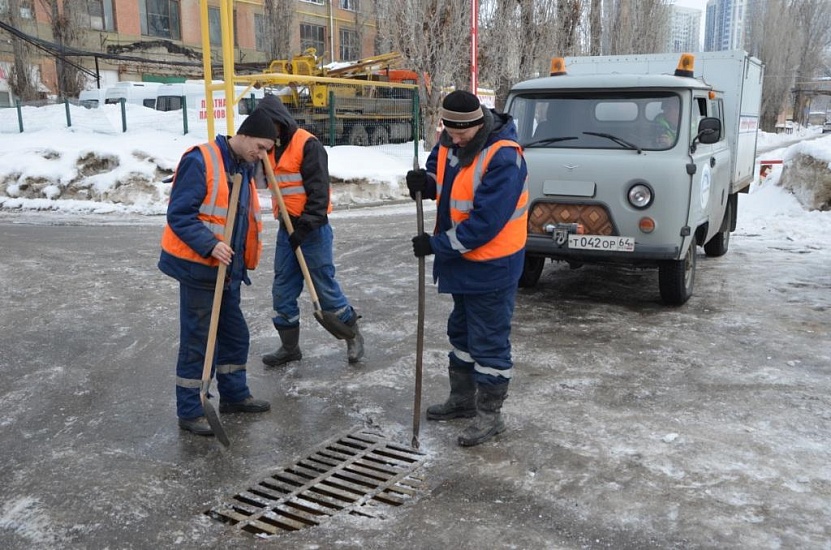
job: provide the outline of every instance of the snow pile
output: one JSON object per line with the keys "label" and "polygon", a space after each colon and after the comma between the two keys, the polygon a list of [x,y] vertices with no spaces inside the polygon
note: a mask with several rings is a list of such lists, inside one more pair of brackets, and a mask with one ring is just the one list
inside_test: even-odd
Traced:
{"label": "snow pile", "polygon": [[826,142],[830,139],[823,139],[798,143],[787,148],[783,157],[784,167],[778,183],[793,194],[805,209],[826,211],[831,210],[831,151]]}
{"label": "snow pile", "polygon": [[[3,144],[0,150],[0,210],[38,210],[85,213],[130,213],[157,215],[165,213],[170,186],[162,181],[172,174],[181,156],[189,147],[207,141],[207,122],[190,123],[188,134],[184,134],[181,111],[161,112],[135,105],[126,105],[127,132],[123,128],[121,106],[109,104],[95,110],[69,105],[71,126],[67,126],[66,108],[63,104],[42,107],[24,107],[21,111],[25,132],[19,132],[17,109],[0,109],[0,134]],[[408,198],[402,178],[412,166],[415,149],[411,143],[372,147],[328,146],[330,174],[333,184],[333,203],[339,208]],[[780,184],[792,193],[806,209],[831,210],[831,136],[798,143],[771,153],[786,160],[785,169],[778,165],[763,185]],[[797,128],[793,134],[768,134],[759,132],[759,150],[816,136],[821,128]],[[227,131],[225,122],[217,122],[216,132]],[[419,148],[419,163],[423,166],[427,154]]]}
{"label": "snow pile", "polygon": [[[0,109],[0,132],[4,145],[0,150],[0,209],[66,211],[85,213],[107,213],[120,212],[156,215],[165,213],[170,184],[162,181],[172,174],[181,156],[189,147],[207,141],[207,123],[190,125],[188,134],[184,134],[181,112],[165,113],[134,105],[126,105],[127,132],[123,131],[120,105],[109,105],[96,109],[69,106],[71,126],[66,127],[65,105],[21,108],[24,132],[19,132],[16,109]],[[340,207],[407,198],[402,178],[413,164],[413,143],[362,148],[345,146],[327,149],[330,157],[330,173],[333,183],[333,202]],[[216,132],[227,131],[224,123],[217,123]]]}

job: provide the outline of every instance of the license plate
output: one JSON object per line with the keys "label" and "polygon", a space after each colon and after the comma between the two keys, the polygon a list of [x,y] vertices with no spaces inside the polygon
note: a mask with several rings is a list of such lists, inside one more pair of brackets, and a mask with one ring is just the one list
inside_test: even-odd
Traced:
{"label": "license plate", "polygon": [[633,252],[635,247],[635,241],[634,237],[614,236],[582,235],[576,235],[572,234],[568,236],[568,247],[574,249],[581,249],[603,251],[628,252]]}

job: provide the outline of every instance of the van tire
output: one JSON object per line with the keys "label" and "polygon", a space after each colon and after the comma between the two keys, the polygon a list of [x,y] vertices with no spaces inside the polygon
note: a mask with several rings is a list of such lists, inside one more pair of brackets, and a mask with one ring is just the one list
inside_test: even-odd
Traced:
{"label": "van tire", "polygon": [[360,124],[354,124],[349,131],[348,142],[349,145],[362,147],[370,145],[370,140],[366,128]]}
{"label": "van tire", "polygon": [[659,265],[659,287],[662,300],[668,305],[683,305],[692,296],[695,278],[696,256],[696,245],[691,243],[684,258],[679,260],[662,261]]}
{"label": "van tire", "polygon": [[371,144],[376,146],[389,144],[390,140],[389,133],[384,127],[378,127],[373,130],[370,139]]}
{"label": "van tire", "polygon": [[546,257],[532,256],[526,254],[523,269],[518,282],[518,286],[521,288],[533,288],[537,283],[544,268]]}
{"label": "van tire", "polygon": [[724,217],[719,232],[714,235],[703,247],[706,255],[710,257],[719,257],[724,255],[728,251],[731,229],[733,225],[733,213],[734,211],[733,200],[727,200]]}

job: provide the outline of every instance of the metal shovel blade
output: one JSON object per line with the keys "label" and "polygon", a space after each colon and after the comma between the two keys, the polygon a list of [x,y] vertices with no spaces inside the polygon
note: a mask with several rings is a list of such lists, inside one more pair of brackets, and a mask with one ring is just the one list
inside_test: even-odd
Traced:
{"label": "metal shovel blade", "polygon": [[223,426],[215,409],[208,399],[203,395],[201,395],[202,399],[202,404],[205,415],[212,430],[215,436],[220,442],[220,443],[226,447],[230,447],[230,440]]}
{"label": "metal shovel blade", "polygon": [[314,312],[315,319],[330,333],[337,338],[343,340],[349,340],[355,338],[355,332],[354,328],[341,321],[335,313],[319,309]]}

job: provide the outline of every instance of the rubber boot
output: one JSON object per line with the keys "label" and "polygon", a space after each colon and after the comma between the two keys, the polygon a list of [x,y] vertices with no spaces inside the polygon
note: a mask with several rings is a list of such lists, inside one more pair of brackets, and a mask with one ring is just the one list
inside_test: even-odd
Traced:
{"label": "rubber boot", "polygon": [[360,332],[358,324],[358,316],[356,316],[351,323],[347,323],[350,327],[354,329],[355,335],[352,339],[347,339],[347,351],[348,363],[353,364],[361,360],[364,354],[364,340],[362,335]]}
{"label": "rubber boot", "polygon": [[296,361],[302,359],[302,353],[299,347],[299,335],[300,329],[298,327],[287,329],[278,329],[278,333],[282,344],[280,348],[274,352],[262,356],[262,361],[266,366],[274,367],[282,365],[292,361]]}
{"label": "rubber boot", "polygon": [[470,418],[476,415],[476,386],[474,381],[472,368],[461,368],[452,364],[448,368],[450,387],[450,394],[445,403],[428,406],[425,417],[429,420],[448,420],[458,418]]}
{"label": "rubber boot", "polygon": [[506,428],[500,412],[503,402],[507,395],[508,383],[496,385],[479,385],[476,400],[476,418],[473,423],[464,430],[458,438],[458,445],[463,446],[473,446],[478,445],[505,431]]}

